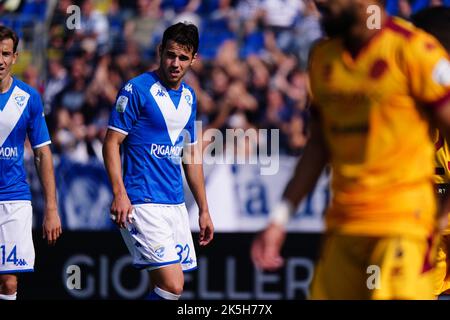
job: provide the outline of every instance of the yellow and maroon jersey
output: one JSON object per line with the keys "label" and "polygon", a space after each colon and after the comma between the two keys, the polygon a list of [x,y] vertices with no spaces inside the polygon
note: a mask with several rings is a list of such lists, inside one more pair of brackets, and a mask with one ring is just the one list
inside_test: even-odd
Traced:
{"label": "yellow and maroon jersey", "polygon": [[327,228],[345,233],[373,235],[404,234],[423,236],[430,233],[434,228],[436,207],[432,181],[434,170],[434,147],[429,134],[429,125],[423,112],[423,108],[432,108],[444,103],[450,98],[450,64],[448,55],[435,38],[401,19],[391,18],[385,25],[355,57],[348,52],[340,39],[327,39],[319,43],[312,51],[310,65],[310,82],[314,105],[321,119],[324,135],[331,154],[333,199],[327,215]]}

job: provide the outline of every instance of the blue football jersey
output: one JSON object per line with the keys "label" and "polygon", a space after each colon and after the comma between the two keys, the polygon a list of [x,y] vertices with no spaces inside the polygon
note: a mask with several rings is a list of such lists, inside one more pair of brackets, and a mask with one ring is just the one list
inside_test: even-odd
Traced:
{"label": "blue football jersey", "polygon": [[15,78],[14,77],[11,87],[6,93],[0,94],[0,201],[31,200],[31,193],[26,178],[26,174],[23,161],[24,155],[24,145],[27,134],[33,148],[37,148],[51,143],[44,115],[41,99],[37,91],[25,83]]}
{"label": "blue football jersey", "polygon": [[177,91],[164,86],[155,72],[148,72],[130,80],[120,91],[110,117],[109,128],[126,135],[123,145],[123,171],[125,188],[132,204],[152,203],[165,204],[179,204],[184,202],[184,197],[181,166],[182,149],[184,144],[192,144],[196,142],[195,122],[196,116],[196,97],[193,89],[183,82]]}

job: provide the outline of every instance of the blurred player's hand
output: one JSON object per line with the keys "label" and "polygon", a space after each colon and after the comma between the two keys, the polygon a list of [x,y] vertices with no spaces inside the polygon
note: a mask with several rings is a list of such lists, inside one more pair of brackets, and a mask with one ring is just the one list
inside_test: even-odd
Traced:
{"label": "blurred player's hand", "polygon": [[267,228],[257,235],[252,244],[251,249],[251,255],[253,262],[257,268],[270,271],[274,271],[283,266],[284,262],[283,258],[280,256],[280,252],[285,240],[286,234],[284,228],[276,224],[270,223]]}
{"label": "blurred player's hand", "polygon": [[62,230],[60,218],[57,210],[56,208],[54,209],[46,209],[45,211],[43,225],[43,239],[47,239],[48,244],[50,245],[54,245],[61,234]]}
{"label": "blurred player's hand", "polygon": [[445,230],[446,230],[449,224],[448,214],[446,211],[445,213],[440,215],[438,219],[438,233],[440,234]]}
{"label": "blurred player's hand", "polygon": [[213,238],[214,232],[214,228],[212,220],[210,216],[209,211],[201,211],[199,214],[199,225],[200,229],[199,242],[200,246],[205,246],[209,243],[210,243]]}
{"label": "blurred player's hand", "polygon": [[132,212],[133,208],[129,199],[126,193],[125,194],[121,194],[114,197],[111,207],[110,211],[111,213],[111,217],[117,225],[121,228],[126,228],[125,222],[127,221],[132,224]]}

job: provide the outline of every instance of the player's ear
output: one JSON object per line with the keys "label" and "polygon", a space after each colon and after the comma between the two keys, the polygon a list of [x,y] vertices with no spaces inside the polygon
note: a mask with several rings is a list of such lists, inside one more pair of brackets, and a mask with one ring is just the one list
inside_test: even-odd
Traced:
{"label": "player's ear", "polygon": [[195,53],[190,64],[192,66],[195,61],[196,61],[197,57],[197,53]]}
{"label": "player's ear", "polygon": [[12,62],[13,66],[15,64],[18,56],[18,52],[17,51],[13,53],[13,57]]}
{"label": "player's ear", "polygon": [[160,57],[162,57],[162,44],[159,44],[157,48],[157,52],[158,52]]}

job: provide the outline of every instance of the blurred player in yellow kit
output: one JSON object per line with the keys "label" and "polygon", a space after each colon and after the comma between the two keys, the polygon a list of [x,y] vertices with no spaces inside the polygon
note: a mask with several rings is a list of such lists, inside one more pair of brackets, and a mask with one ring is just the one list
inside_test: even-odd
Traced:
{"label": "blurred player in yellow kit", "polygon": [[[254,239],[251,251],[253,260],[258,267],[270,270],[280,267],[283,262],[280,251],[285,239],[285,225],[299,203],[312,189],[325,166],[330,163],[332,170],[332,199],[326,217],[326,232],[311,288],[311,299],[433,299],[434,253],[432,241],[438,230],[436,200],[432,178],[434,171],[434,147],[430,137],[431,122],[436,123],[447,137],[450,129],[450,61],[446,52],[435,38],[402,19],[388,17],[383,8],[383,0],[321,0],[316,2],[322,13],[322,26],[329,37],[321,42],[312,50],[309,69],[312,98],[311,137],[293,176],[284,192],[282,201],[271,210],[269,226]],[[378,9],[380,26],[374,28],[369,25],[369,12],[374,12],[374,6]]]}
{"label": "blurred player in yellow kit", "polygon": [[[414,23],[437,38],[446,49],[450,53],[450,8],[438,7],[433,7],[424,10],[415,15],[413,18]],[[434,290],[436,295],[445,294],[450,294],[450,258],[449,254],[450,244],[450,221],[449,219],[450,213],[448,213],[447,220],[443,227],[443,231],[440,240],[437,255]],[[450,180],[450,151],[449,146],[443,135],[437,130],[435,139],[436,159],[435,177],[436,191],[442,202],[449,194]]]}

